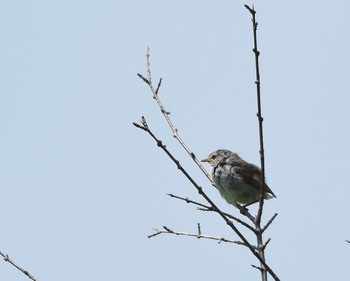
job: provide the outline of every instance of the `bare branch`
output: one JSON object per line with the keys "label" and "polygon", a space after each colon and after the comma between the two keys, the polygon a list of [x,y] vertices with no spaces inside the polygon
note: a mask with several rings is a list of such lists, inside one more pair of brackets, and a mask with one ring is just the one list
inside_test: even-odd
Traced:
{"label": "bare branch", "polygon": [[254,268],[257,269],[261,272],[264,272],[264,269],[260,267],[255,265],[250,265]]}
{"label": "bare branch", "polygon": [[208,180],[212,182],[212,180],[209,174],[195,155],[185,143],[180,136],[177,129],[170,118],[170,112],[166,110],[161,101],[158,94],[160,86],[161,86],[162,79],[159,80],[156,90],[154,87],[152,83],[151,71],[150,56],[150,52],[148,47],[147,49],[147,55],[146,53],[147,62],[146,67],[147,65],[147,78],[146,78],[140,74],[137,74],[143,81],[147,83],[153,95],[153,97],[156,101],[160,109],[160,110],[167,122],[172,131],[173,135],[173,136],[180,144],[190,156],[204,174],[208,179]]}
{"label": "bare branch", "polygon": [[197,223],[198,236],[199,235],[203,234],[201,232],[201,228],[200,223]]}
{"label": "bare branch", "polygon": [[[205,205],[187,198],[185,198],[175,195],[171,194],[167,194],[168,196],[187,202],[185,203],[190,203],[201,207],[203,208],[198,208],[198,210],[205,211],[209,211],[216,212],[212,207]],[[221,212],[229,218],[232,219],[241,224],[253,232],[256,233],[256,232],[255,228],[254,228],[245,222],[236,217],[224,212]]]}
{"label": "bare branch", "polygon": [[266,247],[271,240],[271,238],[269,238],[264,244],[260,246],[262,249],[263,250],[265,250]]}
{"label": "bare branch", "polygon": [[175,231],[165,226],[163,226],[163,230],[161,230],[155,229],[155,232],[147,236],[149,238],[151,238],[157,236],[161,234],[171,234],[179,236],[183,236],[194,237],[198,239],[205,239],[218,241],[219,244],[223,242],[227,243],[231,243],[239,245],[246,246],[243,242],[239,241],[232,240],[222,237],[217,237],[208,235],[204,235],[199,232],[200,233],[194,234],[196,233],[191,233]]}
{"label": "bare branch", "polygon": [[0,250],[0,254],[4,259],[5,261],[10,263],[10,264],[16,268],[24,274],[29,278],[34,281],[36,281],[38,280],[27,271],[25,270],[10,259],[8,255],[3,253]]}
{"label": "bare branch", "polygon": [[264,227],[263,227],[261,232],[263,233],[269,226],[277,216],[279,214],[275,213],[270,219]]}
{"label": "bare branch", "polygon": [[255,15],[256,11],[255,12],[254,8],[250,8],[248,5],[244,5],[244,7],[248,9],[252,15]]}
{"label": "bare branch", "polygon": [[137,72],[138,77],[142,79],[147,85],[150,85],[150,82],[140,74],[138,73]]}
{"label": "bare branch", "polygon": [[[258,250],[260,258],[265,261],[265,254],[264,250],[269,240],[264,245],[262,235],[263,233],[272,222],[277,215],[276,213],[263,229],[261,229],[261,220],[263,211],[265,191],[265,158],[264,153],[263,130],[263,122],[261,100],[261,83],[260,79],[259,58],[260,52],[258,51],[257,36],[257,30],[258,24],[256,20],[256,12],[253,7],[251,8],[247,5],[245,5],[245,9],[246,7],[252,15],[253,33],[254,44],[253,51],[255,58],[255,74],[256,78],[255,85],[256,83],[257,103],[258,110],[257,114],[259,125],[260,158],[261,168],[261,183],[260,190],[259,205],[258,212],[256,216],[255,225],[257,240]],[[268,271],[275,280],[280,280],[274,273],[270,271],[265,267],[264,263],[260,263],[260,267],[253,266],[261,271],[261,276],[263,281],[267,281],[267,273]]]}
{"label": "bare branch", "polygon": [[257,46],[257,28],[258,24],[255,17],[256,13],[253,7],[252,9],[248,5],[244,5],[250,12],[252,16],[254,45],[253,51],[255,56],[255,66],[256,82],[255,80],[257,95],[257,103],[258,111],[257,115],[259,123],[259,129],[260,151],[261,173],[261,186],[260,193],[259,206],[258,213],[256,217],[257,224],[260,224],[263,209],[265,189],[265,167],[264,154],[263,131],[263,120],[261,108],[261,100],[260,81],[259,58],[260,53]]}

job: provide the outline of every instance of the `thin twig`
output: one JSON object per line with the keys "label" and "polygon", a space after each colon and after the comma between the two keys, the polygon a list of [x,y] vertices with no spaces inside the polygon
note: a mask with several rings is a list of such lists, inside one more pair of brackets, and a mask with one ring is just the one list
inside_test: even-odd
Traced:
{"label": "thin twig", "polygon": [[256,80],[257,104],[258,110],[257,114],[259,125],[260,160],[261,164],[261,181],[259,203],[258,212],[256,216],[255,226],[257,233],[256,233],[258,249],[259,255],[264,262],[264,263],[260,262],[260,267],[253,266],[259,269],[261,273],[262,281],[267,281],[267,270],[275,280],[280,280],[274,273],[272,274],[264,265],[265,261],[265,248],[268,242],[264,244],[263,241],[262,234],[271,223],[277,214],[272,217],[267,224],[264,229],[261,229],[261,220],[263,211],[265,191],[265,162],[264,153],[263,130],[263,121],[261,105],[261,92],[260,90],[261,86],[259,64],[259,58],[260,52],[258,51],[257,36],[257,30],[258,24],[256,20],[256,12],[253,7],[251,8],[247,5],[244,7],[247,8],[252,16],[253,34],[254,44],[253,51],[255,58],[255,70]]}
{"label": "thin twig", "polygon": [[208,235],[204,235],[200,233],[194,234],[196,233],[191,233],[175,231],[165,226],[163,226],[163,230],[161,230],[155,229],[155,232],[147,236],[149,238],[151,238],[157,236],[161,234],[171,234],[179,236],[185,236],[194,237],[198,239],[205,239],[218,241],[219,245],[221,242],[230,243],[231,243],[239,245],[246,246],[243,242],[239,241],[232,240],[222,237],[217,237]]}
{"label": "thin twig", "polygon": [[202,235],[200,223],[197,223],[197,226],[198,236]]}
{"label": "thin twig", "polygon": [[[217,212],[211,207],[198,202],[194,201],[190,199],[181,197],[173,194],[167,194],[168,196],[187,202],[185,203],[190,203],[201,207],[203,208],[198,208],[198,210],[205,211],[210,211]],[[221,212],[229,218],[232,219],[241,224],[253,232],[256,233],[256,232],[255,228],[254,228],[245,222],[236,217],[224,212]]]}
{"label": "thin twig", "polygon": [[266,224],[262,229],[261,232],[262,233],[266,230],[273,221],[277,216],[279,214],[275,213]]}
{"label": "thin twig", "polygon": [[177,129],[170,118],[170,112],[166,110],[165,109],[159,97],[158,92],[161,85],[162,79],[160,79],[156,89],[154,89],[154,87],[152,83],[151,68],[150,61],[150,53],[149,48],[148,46],[146,55],[147,63],[147,78],[146,78],[140,74],[137,74],[149,87],[153,95],[153,97],[156,101],[159,107],[161,112],[165,118],[168,124],[172,131],[174,139],[175,138],[189,155],[208,179],[211,183],[213,181],[212,180],[209,174],[204,167],[191,150],[186,144],[180,136]]}
{"label": "thin twig", "polygon": [[253,268],[258,269],[262,274],[265,270],[263,268],[255,265],[251,265]]}
{"label": "thin twig", "polygon": [[271,240],[271,238],[268,238],[266,242],[261,246],[264,251],[266,247]]}
{"label": "thin twig", "polygon": [[24,274],[29,278],[34,281],[38,281],[38,279],[37,279],[27,271],[25,270],[10,259],[8,255],[3,253],[0,250],[0,254],[4,259],[5,261],[10,263],[10,264],[16,268]]}
{"label": "thin twig", "polygon": [[264,154],[263,131],[263,119],[261,109],[261,100],[260,81],[259,58],[260,53],[257,46],[257,28],[258,24],[255,17],[256,13],[253,7],[252,9],[248,5],[244,5],[250,12],[252,16],[253,32],[254,42],[254,46],[253,50],[255,57],[255,62],[256,82],[255,80],[257,95],[257,103],[258,111],[257,115],[259,123],[259,131],[260,151],[261,173],[261,179],[262,177],[261,183],[258,213],[256,217],[257,223],[260,224],[263,209],[265,189],[265,175]]}

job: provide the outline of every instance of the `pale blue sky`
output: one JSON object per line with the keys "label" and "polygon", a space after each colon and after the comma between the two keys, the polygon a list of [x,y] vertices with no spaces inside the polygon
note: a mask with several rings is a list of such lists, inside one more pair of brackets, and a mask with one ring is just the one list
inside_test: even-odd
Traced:
{"label": "pale blue sky", "polygon": [[[154,81],[164,78],[160,95],[182,137],[200,159],[216,149],[226,148],[237,152],[248,161],[259,164],[254,68],[250,14],[242,5],[251,3],[240,1],[37,1],[0,0],[0,7],[0,154],[1,216],[0,249],[40,280],[153,280],[259,280],[259,273],[249,266],[257,263],[246,248],[207,241],[166,235],[150,239],[146,236],[164,225],[180,231],[195,232],[197,222],[201,223],[203,233],[237,239],[217,215],[198,212],[195,207],[166,197],[167,192],[201,201],[196,192],[149,136],[133,127],[132,123],[145,115],[152,129],[169,147],[218,205],[226,211],[238,215],[237,210],[224,202],[174,140],[146,85],[135,74],[139,72],[145,74],[145,55],[147,46],[151,47],[151,59]],[[279,215],[264,237],[272,238],[266,253],[268,263],[282,280],[348,280],[350,275],[349,261],[350,247],[343,239],[350,239],[349,204],[350,191],[346,180],[349,168],[350,148],[348,70],[350,64],[348,19],[349,1],[256,1],[260,51],[267,180],[278,198],[266,202],[265,221],[276,211]],[[0,260],[0,280],[30,280],[8,264]]]}

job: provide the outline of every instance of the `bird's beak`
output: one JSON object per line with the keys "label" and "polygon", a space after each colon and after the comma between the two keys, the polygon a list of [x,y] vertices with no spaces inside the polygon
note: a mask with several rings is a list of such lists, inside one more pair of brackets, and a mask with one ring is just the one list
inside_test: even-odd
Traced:
{"label": "bird's beak", "polygon": [[204,159],[202,160],[200,161],[202,162],[209,162],[208,159]]}

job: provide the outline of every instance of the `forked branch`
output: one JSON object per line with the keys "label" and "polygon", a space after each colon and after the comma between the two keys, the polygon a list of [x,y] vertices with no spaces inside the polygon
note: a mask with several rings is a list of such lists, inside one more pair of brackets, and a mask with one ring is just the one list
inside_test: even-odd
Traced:
{"label": "forked branch", "polygon": [[142,79],[149,87],[152,93],[153,97],[156,101],[159,107],[161,112],[164,116],[168,124],[172,131],[173,135],[173,136],[180,144],[185,150],[197,165],[203,173],[208,179],[209,181],[213,181],[212,180],[209,174],[195,155],[186,144],[180,136],[178,130],[174,125],[170,117],[170,112],[166,110],[159,97],[158,94],[162,81],[161,77],[156,88],[155,89],[152,83],[151,71],[150,58],[150,52],[148,47],[146,56],[147,64],[146,63],[147,71],[147,78],[146,78],[142,75],[138,73],[138,77]]}
{"label": "forked branch", "polygon": [[218,241],[219,244],[223,242],[227,243],[231,243],[239,245],[246,246],[243,242],[239,241],[232,240],[222,237],[218,237],[207,235],[202,234],[201,231],[201,227],[199,223],[197,225],[198,233],[190,233],[175,231],[165,226],[164,225],[162,230],[155,229],[155,232],[150,235],[146,237],[151,238],[161,234],[171,234],[179,236],[184,236],[193,237],[199,239],[205,239]]}

